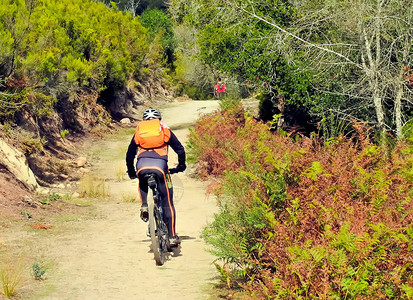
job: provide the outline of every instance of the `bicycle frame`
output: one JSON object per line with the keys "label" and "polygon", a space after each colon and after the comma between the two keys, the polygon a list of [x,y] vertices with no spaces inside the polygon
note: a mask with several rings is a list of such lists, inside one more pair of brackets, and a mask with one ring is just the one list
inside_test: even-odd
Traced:
{"label": "bicycle frame", "polygon": [[169,242],[169,237],[167,221],[165,220],[163,211],[162,206],[162,200],[159,193],[158,188],[158,179],[156,174],[152,173],[145,176],[149,187],[152,191],[153,195],[153,202],[149,202],[149,229],[151,237],[151,243],[152,250],[154,254],[155,260],[157,265],[163,265],[165,261],[166,256],[171,249]]}

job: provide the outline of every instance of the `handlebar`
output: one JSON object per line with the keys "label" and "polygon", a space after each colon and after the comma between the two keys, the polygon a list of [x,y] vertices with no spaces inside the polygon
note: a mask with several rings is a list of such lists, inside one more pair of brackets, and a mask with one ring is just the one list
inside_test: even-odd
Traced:
{"label": "handlebar", "polygon": [[[186,169],[186,165],[184,168],[185,169],[178,168],[180,167],[171,168],[169,169],[169,173],[171,174],[175,174],[177,173],[182,172]],[[134,174],[136,173],[129,173],[127,170],[128,176],[129,174],[130,179],[135,179],[138,177]]]}
{"label": "handlebar", "polygon": [[181,171],[176,168],[171,168],[170,170],[169,168],[169,173],[172,174],[177,174],[175,173],[184,172],[182,171]]}

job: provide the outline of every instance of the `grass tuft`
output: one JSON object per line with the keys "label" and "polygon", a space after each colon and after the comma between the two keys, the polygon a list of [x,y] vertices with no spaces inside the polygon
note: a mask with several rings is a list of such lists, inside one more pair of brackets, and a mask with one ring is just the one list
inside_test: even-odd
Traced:
{"label": "grass tuft", "polygon": [[80,181],[80,193],[83,197],[86,196],[98,198],[99,197],[105,197],[109,195],[109,194],[108,188],[105,182],[105,179],[95,175],[90,174],[86,174]]}
{"label": "grass tuft", "polygon": [[116,181],[117,180],[119,182],[124,181],[126,178],[126,172],[124,164],[118,164],[115,168]]}
{"label": "grass tuft", "polygon": [[5,297],[9,298],[13,297],[16,293],[18,288],[21,284],[23,280],[23,269],[21,264],[14,264],[16,263],[6,263],[0,266],[0,281],[2,285],[2,289]]}
{"label": "grass tuft", "polygon": [[129,203],[136,203],[137,201],[137,196],[132,194],[124,194],[126,195],[122,195],[122,202]]}

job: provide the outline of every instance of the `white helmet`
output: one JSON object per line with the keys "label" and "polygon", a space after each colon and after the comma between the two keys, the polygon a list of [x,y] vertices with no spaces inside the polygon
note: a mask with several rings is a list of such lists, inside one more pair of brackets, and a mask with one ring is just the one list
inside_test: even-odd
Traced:
{"label": "white helmet", "polygon": [[148,108],[150,109],[145,110],[143,114],[143,120],[160,119],[161,119],[161,115],[159,111],[155,109],[152,108]]}

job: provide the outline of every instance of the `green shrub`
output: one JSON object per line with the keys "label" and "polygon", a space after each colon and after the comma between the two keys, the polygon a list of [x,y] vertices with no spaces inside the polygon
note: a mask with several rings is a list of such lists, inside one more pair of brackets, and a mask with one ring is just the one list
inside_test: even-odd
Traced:
{"label": "green shrub", "polygon": [[177,42],[174,36],[173,25],[171,18],[166,15],[162,10],[156,9],[151,9],[149,10],[145,10],[141,17],[142,25],[149,29],[150,40],[153,40],[158,33],[162,32],[161,44],[163,51],[163,55],[168,65],[171,66],[175,58],[175,50]]}
{"label": "green shrub", "polygon": [[40,264],[36,262],[34,262],[32,266],[32,273],[33,277],[37,280],[39,280],[43,279],[43,277],[47,269],[46,267],[38,265]]}
{"label": "green shrub", "polygon": [[29,155],[42,152],[44,148],[44,146],[47,143],[44,137],[40,138],[32,135],[27,132],[23,132],[20,134],[21,140],[20,138],[21,147],[23,151],[26,155]]}
{"label": "green shrub", "polygon": [[138,18],[134,18],[129,14],[107,8],[104,4],[91,1],[74,0],[14,1],[0,0],[0,60],[1,64],[0,77],[7,79],[6,91],[0,97],[7,100],[0,117],[7,113],[12,116],[24,103],[28,111],[40,117],[50,111],[57,95],[64,91],[70,93],[81,88],[101,92],[102,102],[109,104],[116,92],[123,88],[127,80],[139,74],[143,64],[143,60],[148,52],[147,31],[141,24]]}
{"label": "green shrub", "polygon": [[227,96],[226,96],[219,100],[219,105],[221,109],[222,110],[226,111],[227,110],[232,109],[239,106],[241,101],[239,98],[234,98]]}

